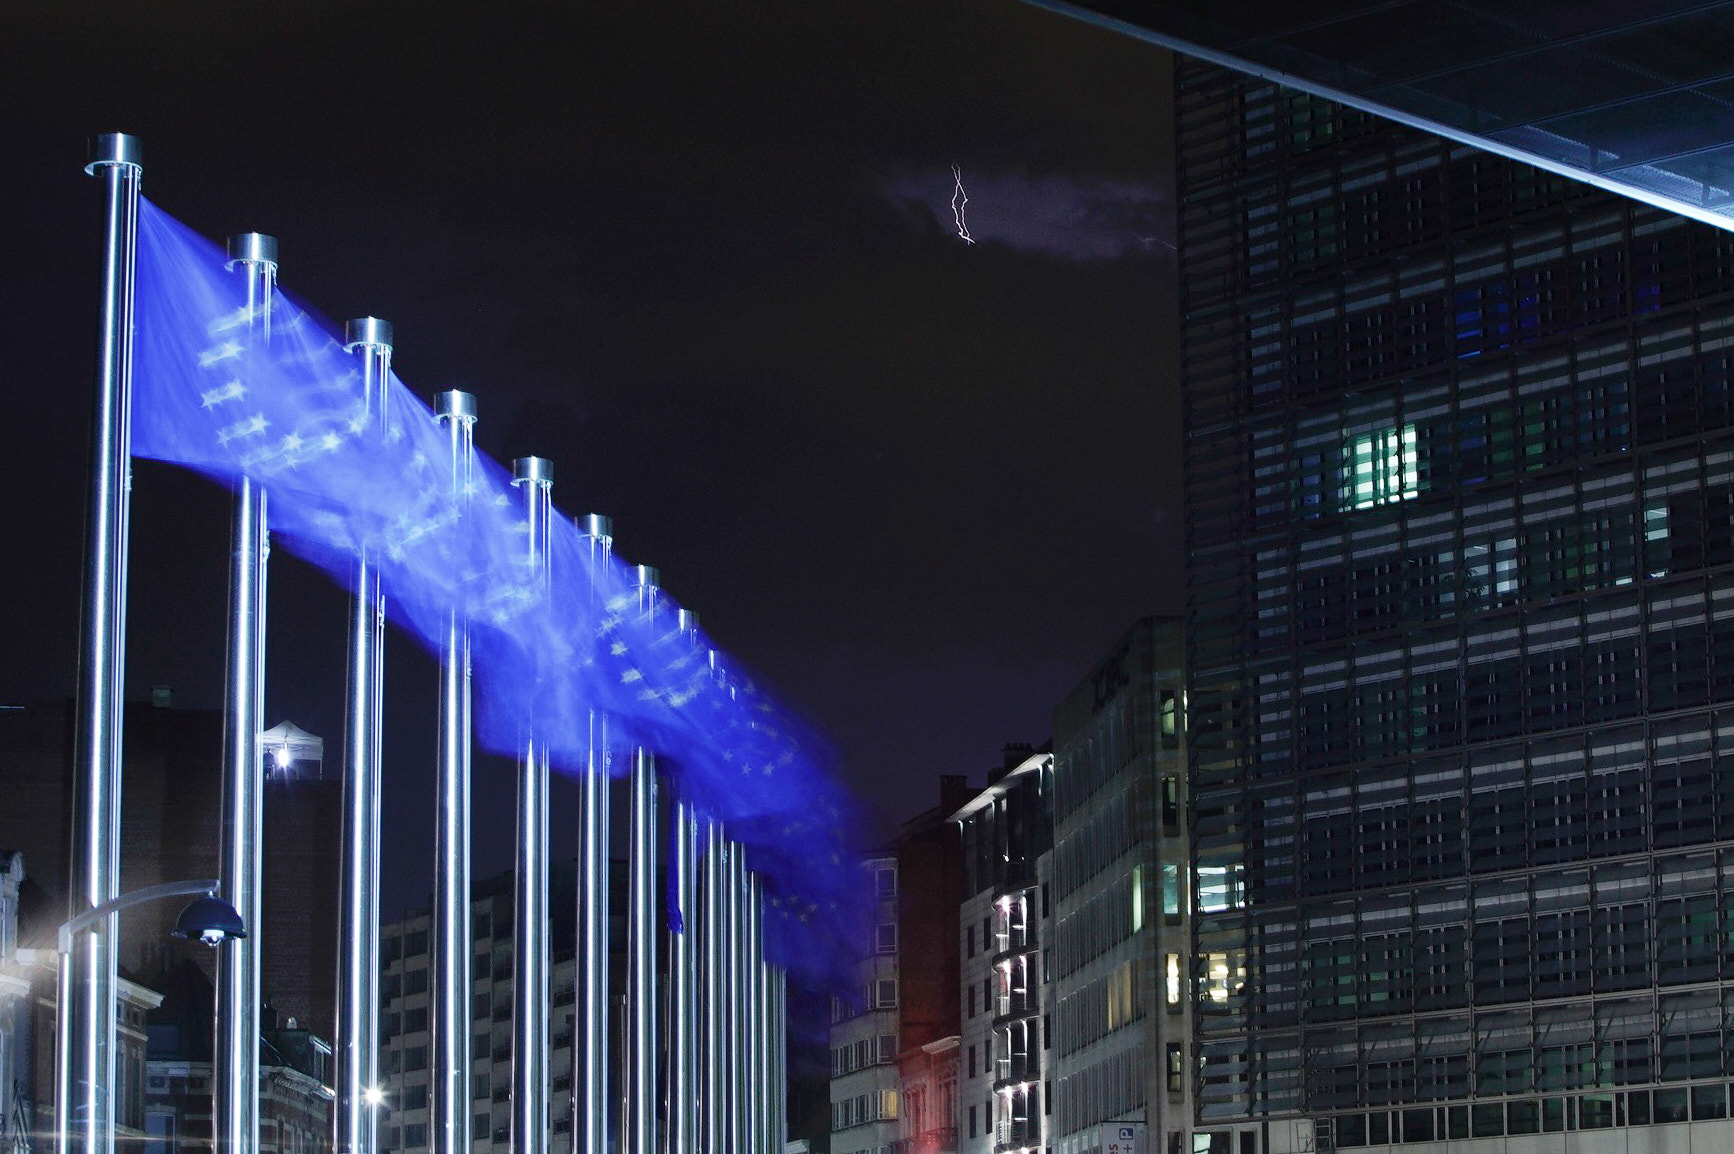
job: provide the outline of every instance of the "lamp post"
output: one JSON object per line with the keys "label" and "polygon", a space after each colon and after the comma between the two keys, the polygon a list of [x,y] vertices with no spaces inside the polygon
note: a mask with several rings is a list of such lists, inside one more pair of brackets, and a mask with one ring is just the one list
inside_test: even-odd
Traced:
{"label": "lamp post", "polygon": [[[219,879],[200,879],[166,883],[136,890],[102,903],[71,918],[58,928],[56,951],[58,955],[56,1075],[56,1129],[58,1148],[65,1152],[72,1135],[73,1102],[64,1089],[73,1084],[73,1056],[64,1008],[73,993],[73,960],[80,937],[104,925],[110,917],[141,903],[177,896],[204,895],[184,908],[172,933],[214,946],[247,936],[240,914],[228,903],[216,897]],[[104,1112],[98,1129],[87,1136],[90,1142],[113,1148],[113,1112]],[[103,1050],[112,1056],[117,1044],[112,1015],[106,1033],[96,1040]],[[20,961],[35,962],[38,951],[18,950]]]}

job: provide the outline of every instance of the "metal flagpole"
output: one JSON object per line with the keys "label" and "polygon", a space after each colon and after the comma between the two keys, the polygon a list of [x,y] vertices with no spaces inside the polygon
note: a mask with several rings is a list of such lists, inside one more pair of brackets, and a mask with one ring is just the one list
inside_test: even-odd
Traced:
{"label": "metal flagpole", "polygon": [[723,1051],[719,1056],[725,1064],[726,1139],[732,1151],[745,1152],[745,1064],[741,1038],[744,1031],[742,965],[744,923],[742,913],[742,892],[745,877],[743,853],[739,845],[730,840],[726,845],[725,883],[724,887],[726,948],[725,969],[726,992],[724,1009],[726,1022]]}
{"label": "metal flagpole", "polygon": [[788,1102],[787,1087],[787,999],[786,971],[780,967],[773,969],[773,990],[772,1076],[775,1095],[771,1150],[775,1154],[783,1150],[787,1142]]}
{"label": "metal flagpole", "polygon": [[704,1127],[704,1150],[709,1154],[721,1154],[725,1133],[723,1036],[726,1019],[724,1012],[726,937],[723,921],[725,908],[722,893],[725,881],[724,844],[720,822],[708,818],[704,825],[705,847],[703,877],[704,1014],[703,1047],[705,1058],[703,1123]]}
{"label": "metal flagpole", "polygon": [[756,892],[755,874],[750,870],[743,849],[740,890],[740,919],[741,931],[739,955],[742,1015],[737,1032],[739,1041],[740,1121],[740,1150],[753,1151],[757,1149],[756,1135],[759,1113],[763,1106],[757,1078],[756,1046],[757,1031],[761,1028],[755,941],[757,922],[754,900]]}
{"label": "metal flagpole", "polygon": [[[633,754],[630,785],[629,939],[628,943],[630,1030],[629,1081],[631,1110],[627,1126],[632,1154],[656,1154],[657,1039],[656,1012],[656,909],[658,900],[656,815],[657,801],[656,760],[648,750],[638,747]],[[653,620],[657,611],[659,574],[652,566],[640,565],[633,568],[638,590],[638,611]]]}
{"label": "metal flagpole", "polygon": [[[342,886],[339,961],[339,1000],[334,1141],[338,1154],[373,1154],[377,1148],[377,1117],[382,1095],[377,1074],[379,998],[379,921],[378,912],[381,736],[380,731],[384,603],[379,571],[363,549],[357,559],[351,619],[345,742]],[[370,317],[346,322],[345,347],[362,355],[364,396],[372,428],[382,432],[386,426],[385,399],[393,332],[388,322]]]}
{"label": "metal flagpole", "polygon": [[[261,935],[261,858],[264,768],[262,747],[268,535],[268,504],[263,486],[243,475],[234,497],[224,724],[222,841],[219,872],[224,893],[250,934],[232,943],[218,961],[212,1133],[219,1149],[252,1150],[258,1146],[258,1078]],[[277,270],[277,240],[257,232],[231,236],[226,249],[231,269],[239,265],[246,277],[248,330],[253,341],[269,342],[272,296]]]}
{"label": "metal flagpole", "polygon": [[[142,151],[135,137],[117,133],[92,137],[85,171],[105,181],[105,226],[102,299],[91,446],[91,486],[88,497],[75,747],[73,848],[69,887],[69,917],[97,907],[119,895],[120,814],[129,493],[130,421],[134,277]],[[57,1141],[61,1154],[112,1154],[117,916],[99,927],[78,936],[67,960],[60,1004],[56,1112]]]}
{"label": "metal flagpole", "polygon": [[[548,812],[549,761],[545,742],[528,725],[520,740],[517,804],[518,821],[515,893],[512,1118],[512,1154],[545,1154],[548,1147],[548,1057],[549,1039]],[[514,484],[523,488],[528,531],[529,560],[544,597],[548,590],[548,542],[552,476],[551,462],[536,456],[514,460]]]}
{"label": "metal flagpole", "polygon": [[[574,1091],[575,1135],[582,1134],[582,1154],[607,1154],[609,975],[610,835],[609,775],[605,716],[591,709],[587,747],[587,764],[581,787],[579,919],[582,954],[578,977],[580,1014],[574,1032],[583,1031],[574,1073],[582,1072],[582,1089]],[[592,566],[603,566],[611,552],[613,528],[609,517],[590,513],[578,519]]]}
{"label": "metal flagpole", "polygon": [[[699,1119],[698,1048],[699,1034],[700,970],[697,946],[701,923],[696,906],[698,889],[697,830],[691,799],[683,790],[677,800],[673,816],[675,848],[670,868],[676,870],[676,898],[682,919],[681,932],[670,934],[669,956],[671,1017],[669,1067],[671,1136],[668,1149],[674,1154],[694,1154]],[[684,608],[678,612],[677,627],[688,640],[697,643],[698,617]]]}
{"label": "metal flagpole", "polygon": [[749,957],[752,1012],[749,1018],[750,1036],[752,1040],[751,1075],[753,1089],[748,1110],[753,1128],[753,1147],[768,1151],[768,1132],[772,1103],[768,1082],[769,1062],[766,1047],[769,1037],[768,991],[763,951],[762,881],[755,872],[749,879],[748,910],[749,924]]}
{"label": "metal flagpole", "polygon": [[669,1133],[668,1149],[675,1154],[692,1154],[697,1125],[697,1039],[698,967],[694,944],[698,932],[695,840],[690,799],[683,795],[676,798],[673,810],[673,856],[668,868],[675,870],[675,892],[681,918],[680,930],[669,934],[669,989],[670,1021],[668,1029]]}
{"label": "metal flagpole", "polygon": [[[469,1154],[472,1136],[470,1102],[472,1059],[470,1030],[471,950],[471,678],[468,619],[456,604],[448,609],[442,639],[437,778],[434,922],[432,1068],[430,1147],[432,1154]],[[474,459],[473,432],[477,408],[471,394],[451,389],[436,395],[436,414],[448,431],[457,532],[465,532]]]}
{"label": "metal flagpole", "polygon": [[742,846],[739,891],[739,926],[738,961],[742,1015],[737,1024],[739,1104],[739,1150],[756,1151],[757,1117],[762,1104],[759,1098],[756,1070],[756,1036],[760,1025],[754,940],[756,920],[753,904],[755,877]]}

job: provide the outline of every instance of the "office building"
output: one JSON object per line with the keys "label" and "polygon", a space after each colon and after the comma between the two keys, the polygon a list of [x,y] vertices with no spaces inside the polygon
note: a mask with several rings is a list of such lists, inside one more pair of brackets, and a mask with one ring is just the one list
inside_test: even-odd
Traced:
{"label": "office building", "polygon": [[[1193,1150],[1245,1152],[1349,1149],[1662,1152],[1733,1148],[1734,975],[1724,946],[1734,932],[1734,797],[1720,762],[1734,719],[1734,235],[1215,65],[1176,63],[1177,162],[1188,557],[1186,626],[1192,826],[1199,872],[1194,984],[1198,1053],[1182,1070],[1197,1100]],[[1206,900],[1206,869],[1229,880]]]}
{"label": "office building", "polygon": [[949,819],[970,797],[965,776],[943,775],[938,805],[905,822],[892,842],[861,861],[862,882],[875,896],[875,919],[857,969],[858,991],[833,999],[831,1034],[832,1079],[830,1085],[832,1154],[891,1154],[904,1140],[924,1143],[934,1153],[956,1148],[944,1145],[944,1126],[907,1137],[901,1110],[905,1071],[926,1096],[921,1117],[931,1120],[948,1084],[955,1086],[959,1017],[957,917],[961,894],[961,866],[956,827]]}
{"label": "office building", "polygon": [[[431,1080],[431,915],[420,909],[381,927],[381,958],[384,969],[381,990],[380,1070],[388,1113],[380,1129],[381,1154],[408,1154],[427,1150]],[[475,1151],[510,1149],[514,928],[514,873],[506,872],[475,883],[472,890],[473,961],[470,1010],[472,1058],[472,1140]],[[570,1154],[573,1138],[573,1050],[576,989],[576,867],[563,862],[550,870],[551,949],[550,1108],[550,1154]],[[611,879],[611,1043],[618,1047],[625,976],[627,876],[625,860],[616,860]],[[616,1072],[610,1108],[617,1110],[621,1083]],[[618,1050],[610,1056],[618,1071]]]}
{"label": "office building", "polygon": [[[1192,873],[1185,821],[1185,745],[1182,715],[1182,643],[1178,620],[1147,618],[1137,623],[1054,710],[1051,990],[1051,1116],[1045,1119],[1049,1147],[1058,1154],[1092,1154],[1104,1145],[1104,1127],[1129,1128],[1135,1143],[1189,1133],[1194,1091],[1191,1019],[1194,990],[1203,993],[1207,979],[1192,972],[1191,912],[1220,905],[1233,877],[1215,866]],[[1224,973],[1217,981],[1239,981],[1238,973]]]}
{"label": "office building", "polygon": [[265,751],[264,832],[261,850],[264,864],[260,897],[265,936],[261,959],[261,985],[265,998],[282,1019],[292,1019],[319,1038],[335,1038],[340,874],[341,867],[342,781],[338,766],[325,767],[323,740],[286,720],[260,735]]}
{"label": "office building", "polygon": [[902,887],[895,854],[887,851],[862,860],[863,884],[872,886],[875,899],[875,924],[871,951],[857,966],[859,991],[833,997],[829,1042],[831,1057],[831,1148],[835,1154],[887,1154],[899,1137],[898,1106],[901,1082],[897,1067],[899,1047],[898,1024],[897,903]]}
{"label": "office building", "polygon": [[959,922],[961,978],[960,1043],[963,1055],[956,1101],[957,1150],[962,1154],[1043,1152],[1047,1149],[1053,1008],[1050,982],[1052,934],[1053,753],[1008,744],[1001,767],[990,774],[987,786],[951,817],[959,826],[964,895]]}

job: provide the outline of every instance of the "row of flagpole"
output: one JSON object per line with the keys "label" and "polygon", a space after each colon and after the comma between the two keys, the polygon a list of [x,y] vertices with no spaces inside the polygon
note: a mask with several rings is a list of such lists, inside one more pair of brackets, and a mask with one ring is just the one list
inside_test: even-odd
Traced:
{"label": "row of flagpole", "polygon": [[[763,890],[722,823],[698,812],[648,749],[634,749],[629,767],[628,953],[620,1150],[638,1154],[749,1154],[782,1150],[786,1114],[784,974],[765,960]],[[109,133],[93,139],[88,172],[105,180],[106,232],[78,703],[71,907],[74,915],[118,897],[133,290],[141,159],[136,139]],[[258,1069],[263,680],[268,501],[263,487],[244,477],[237,488],[233,529],[225,710],[221,885],[252,935],[230,946],[218,969],[213,1137],[236,1151],[258,1148]],[[388,592],[365,549],[356,557],[348,659],[333,1145],[340,1154],[376,1154],[382,1090],[378,1070],[380,797],[383,633]],[[435,1154],[469,1154],[471,1144],[470,663],[467,621],[456,607],[448,613],[440,660],[430,1142]],[[548,739],[526,727],[519,756],[511,1131],[514,1154],[547,1154],[549,1135]],[[608,1154],[609,1142],[609,773],[606,717],[593,711],[581,789],[577,1014],[573,1038],[573,1150]],[[116,918],[111,917],[76,939],[60,974],[56,1095],[60,1154],[113,1154]],[[392,333],[387,322],[364,317],[346,325],[345,346],[360,359],[370,436],[383,436]],[[278,248],[271,237],[246,233],[230,241],[230,267],[247,278],[247,317],[253,339],[268,341]],[[514,462],[514,481],[523,493],[530,564],[547,583],[551,464],[533,456]],[[456,390],[438,395],[437,414],[448,430],[460,517],[474,454],[475,399]],[[659,613],[656,571],[638,566],[638,613]],[[592,550],[611,550],[612,525],[591,514],[578,522]],[[666,941],[657,928],[659,845],[672,899]],[[696,617],[682,610],[672,625],[698,645]],[[665,783],[672,829],[666,840],[657,834]],[[658,955],[667,955],[665,998],[657,989]],[[710,650],[712,675],[727,684]]]}

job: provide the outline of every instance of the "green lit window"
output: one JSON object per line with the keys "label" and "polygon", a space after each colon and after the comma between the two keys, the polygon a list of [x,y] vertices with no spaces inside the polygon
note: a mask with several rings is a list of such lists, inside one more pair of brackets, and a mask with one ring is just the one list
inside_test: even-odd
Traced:
{"label": "green lit window", "polygon": [[1131,933],[1139,933],[1143,927],[1144,904],[1144,871],[1143,864],[1133,866],[1131,881]]}
{"label": "green lit window", "polygon": [[1410,498],[1419,492],[1418,434],[1413,423],[1399,427],[1384,428],[1353,438],[1348,445],[1343,473],[1343,503],[1350,509],[1366,508]]}
{"label": "green lit window", "polygon": [[1165,864],[1162,868],[1162,900],[1164,917],[1171,922],[1178,922],[1182,913],[1181,905],[1182,883],[1179,864]]}

